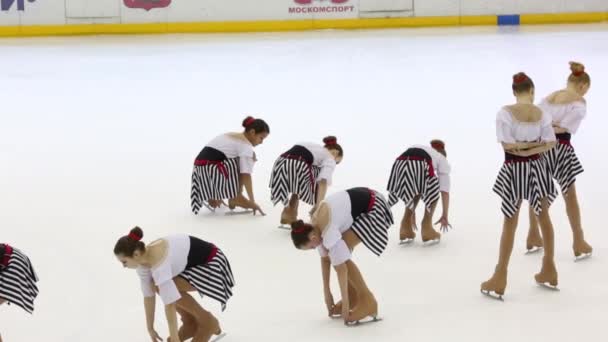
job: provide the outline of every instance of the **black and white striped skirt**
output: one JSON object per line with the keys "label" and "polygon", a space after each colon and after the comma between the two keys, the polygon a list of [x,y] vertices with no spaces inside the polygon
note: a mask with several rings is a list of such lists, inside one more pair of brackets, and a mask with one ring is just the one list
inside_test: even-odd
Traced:
{"label": "black and white striped skirt", "polygon": [[505,162],[500,171],[492,190],[502,198],[502,211],[505,216],[510,218],[516,213],[522,200],[527,200],[533,208],[536,215],[540,213],[542,209],[541,204],[542,199],[547,198],[550,205],[557,196],[557,191],[547,164],[543,158],[521,161]]}
{"label": "black and white striped skirt", "polygon": [[19,250],[13,247],[7,267],[0,270],[0,298],[11,304],[17,305],[29,313],[34,312],[34,302],[39,292],[37,285],[38,278],[34,269],[28,257]]}
{"label": "black and white striped skirt", "polygon": [[553,177],[558,183],[561,189],[562,193],[566,194],[571,185],[575,182],[577,176],[585,171],[584,170],[572,146],[568,143],[560,142],[555,147],[543,154],[543,156]]}
{"label": "black and white striped skirt", "polygon": [[207,264],[187,268],[179,276],[183,278],[187,281],[198,291],[201,296],[207,296],[214,299],[222,304],[222,311],[226,309],[226,304],[232,295],[232,287],[234,287],[234,279],[229,261],[219,248],[216,255]]}
{"label": "black and white striped skirt", "polygon": [[191,207],[193,212],[197,214],[204,203],[210,200],[218,200],[235,198],[239,192],[239,175],[240,171],[239,164],[239,158],[233,158],[219,162],[219,164],[195,165],[192,173],[191,192]]}
{"label": "black and white striped skirt", "polygon": [[440,197],[439,181],[437,176],[435,175],[429,162],[424,160],[405,160],[397,159],[393,165],[387,188],[389,195],[389,199],[388,203],[391,208],[401,199],[409,209],[413,209],[414,198],[419,195],[426,206],[427,211],[431,210],[432,206]]}
{"label": "black and white striped skirt", "polygon": [[270,179],[271,199],[274,205],[280,202],[284,205],[288,204],[290,194],[297,194],[301,200],[310,205],[314,205],[316,200],[315,196],[316,190],[316,181],[320,171],[319,167],[309,164],[303,160],[283,157],[279,157],[276,161],[273,168]]}
{"label": "black and white striped skirt", "polygon": [[372,190],[375,201],[368,212],[360,214],[355,220],[351,228],[364,245],[371,251],[378,256],[382,254],[388,243],[388,230],[394,223],[392,213],[383,195],[377,192]]}

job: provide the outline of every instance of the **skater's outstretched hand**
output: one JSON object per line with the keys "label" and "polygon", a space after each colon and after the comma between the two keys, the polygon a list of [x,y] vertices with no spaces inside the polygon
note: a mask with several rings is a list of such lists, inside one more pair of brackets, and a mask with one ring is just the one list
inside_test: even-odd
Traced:
{"label": "skater's outstretched hand", "polygon": [[436,223],[435,221],[435,225],[440,224],[441,224],[440,230],[443,232],[446,232],[453,227],[451,225],[448,220],[447,216],[442,216]]}
{"label": "skater's outstretched hand", "polygon": [[160,336],[154,329],[152,329],[148,330],[148,331],[151,338],[151,341],[156,342],[160,341],[162,342],[163,340]]}

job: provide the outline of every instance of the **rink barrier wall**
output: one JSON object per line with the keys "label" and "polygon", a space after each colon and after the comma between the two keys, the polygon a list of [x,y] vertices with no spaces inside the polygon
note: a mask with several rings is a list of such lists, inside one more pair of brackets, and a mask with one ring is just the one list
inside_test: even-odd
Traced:
{"label": "rink barrier wall", "polygon": [[0,37],[54,36],[61,35],[122,34],[153,34],[176,33],[222,33],[245,32],[297,31],[327,29],[369,29],[392,28],[421,27],[462,26],[487,25],[512,25],[586,23],[594,23],[608,21],[608,12],[594,12],[589,13],[530,14],[516,15],[447,16],[443,17],[370,18],[340,19],[284,20],[212,22],[176,22],[154,23],[96,24],[38,25],[10,26],[0,26]]}

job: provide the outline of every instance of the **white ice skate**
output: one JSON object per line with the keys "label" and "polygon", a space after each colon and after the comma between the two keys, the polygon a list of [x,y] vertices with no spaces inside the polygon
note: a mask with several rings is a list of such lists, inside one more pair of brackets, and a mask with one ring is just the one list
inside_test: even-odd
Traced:
{"label": "white ice skate", "polygon": [[216,335],[215,337],[210,340],[210,342],[216,342],[220,340],[228,334],[223,332],[221,333],[219,334],[221,335]]}
{"label": "white ice skate", "polygon": [[423,246],[426,247],[428,247],[436,245],[440,243],[440,239],[435,239],[431,240],[428,240],[424,242],[423,241]]}
{"label": "white ice skate", "polygon": [[490,298],[501,301],[504,301],[503,296],[502,294],[499,294],[493,291],[488,291],[481,289],[483,290],[480,290],[482,294]]}
{"label": "white ice skate", "polygon": [[253,210],[239,210],[231,209],[230,211],[225,213],[226,216],[230,216],[241,215],[249,214],[253,213]]}
{"label": "white ice skate", "polygon": [[592,252],[590,253],[582,253],[581,255],[577,256],[575,256],[574,262],[578,262],[589,258],[592,256]]}
{"label": "white ice skate", "polygon": [[527,250],[525,254],[526,255],[535,254],[543,250],[543,247],[535,246],[531,247],[533,248]]}
{"label": "white ice skate", "polygon": [[383,320],[383,319],[377,316],[368,316],[368,317],[352,322],[345,322],[345,325],[349,327],[353,327],[371,323],[375,323]]}
{"label": "white ice skate", "polygon": [[399,245],[409,245],[413,243],[414,242],[414,238],[407,238],[403,240],[400,240]]}
{"label": "white ice skate", "polygon": [[537,286],[538,285],[544,288],[554,291],[560,291],[560,289],[556,286],[552,285],[548,282],[544,283],[537,282]]}

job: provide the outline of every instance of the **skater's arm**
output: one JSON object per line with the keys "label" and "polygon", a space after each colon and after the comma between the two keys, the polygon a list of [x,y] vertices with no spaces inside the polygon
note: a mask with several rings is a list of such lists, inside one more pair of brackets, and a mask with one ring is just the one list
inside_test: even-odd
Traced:
{"label": "skater's arm", "polygon": [[527,149],[520,150],[515,153],[516,155],[525,157],[545,152],[551,149],[556,145],[556,144],[555,140],[551,142],[546,142],[539,146]]}
{"label": "skater's arm", "polygon": [[177,315],[176,304],[172,303],[167,305],[166,304],[165,309],[166,317],[169,329],[171,341],[179,341],[178,332],[177,319]]}
{"label": "skater's arm", "polygon": [[328,185],[327,180],[323,179],[318,182],[317,186],[316,201],[317,205],[323,201],[326,195]]}
{"label": "skater's arm", "polygon": [[151,296],[153,297],[144,297],[144,303],[146,318],[147,329],[149,333],[150,332],[154,331],[155,311],[155,306],[156,302],[155,300],[156,296]]}
{"label": "skater's arm", "polygon": [[546,143],[540,142],[524,142],[508,143],[502,142],[502,145],[505,151],[510,153],[514,153],[520,151],[518,150],[523,150],[533,148],[540,146],[542,146]]}
{"label": "skater's arm", "polygon": [[331,266],[329,257],[325,256],[326,257],[321,257],[321,261],[322,277],[324,293],[325,295],[330,294],[331,296],[330,279],[330,266]]}
{"label": "skater's arm", "polygon": [[349,317],[350,307],[348,292],[348,270],[345,261],[344,263],[334,266],[337,274],[340,287],[341,296],[342,304],[342,317],[345,322],[347,322]]}
{"label": "skater's arm", "polygon": [[554,130],[556,134],[567,133],[568,133],[568,129],[564,128],[554,124],[553,127]]}
{"label": "skater's arm", "polygon": [[247,196],[250,201],[255,203],[254,194],[253,195],[252,179],[251,174],[243,173],[241,173],[239,177],[242,185],[245,189],[247,193]]}
{"label": "skater's arm", "polygon": [[447,221],[449,213],[449,207],[450,197],[449,192],[442,191],[441,194],[442,204],[442,208],[443,210],[441,218],[446,220]]}

